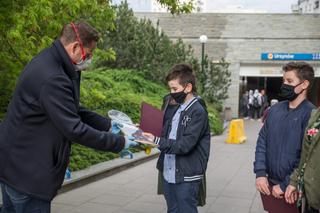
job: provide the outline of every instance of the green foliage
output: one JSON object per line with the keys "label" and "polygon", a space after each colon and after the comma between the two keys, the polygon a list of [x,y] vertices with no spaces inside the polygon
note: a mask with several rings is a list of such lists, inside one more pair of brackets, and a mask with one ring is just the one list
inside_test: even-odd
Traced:
{"label": "green foliage", "polygon": [[119,157],[119,155],[114,153],[108,152],[97,151],[77,144],[73,144],[71,154],[69,167],[71,171],[75,171],[83,169],[95,164],[113,159]]}
{"label": "green foliage", "polygon": [[97,62],[97,66],[105,66],[115,68],[129,68],[134,69],[141,73],[147,79],[161,83],[165,83],[164,79],[170,69],[174,64],[179,63],[186,62],[191,64],[196,74],[198,81],[199,94],[209,103],[215,103],[218,107],[227,97],[227,91],[230,84],[230,73],[228,69],[229,64],[223,59],[218,63],[210,62],[207,55],[204,61],[204,73],[200,69],[200,64],[197,58],[194,57],[194,49],[189,45],[188,47],[180,38],[173,42],[161,30],[159,26],[159,22],[155,25],[149,20],[144,19],[138,20],[134,15],[132,10],[128,8],[128,3],[122,3],[116,7],[115,30],[109,32],[104,40],[105,42],[102,46],[106,49],[113,49],[116,53],[116,61],[109,61],[101,60]]}
{"label": "green foliage", "polygon": [[[0,112],[4,113],[10,99],[19,74],[23,68],[31,59],[43,49],[49,46],[52,41],[57,38],[63,25],[72,21],[81,19],[90,23],[98,29],[102,35],[114,28],[113,22],[115,14],[108,1],[93,0],[89,1],[57,0],[53,1],[45,0],[18,0],[14,1],[10,0],[2,0],[0,3],[0,56],[1,60],[0,69]],[[112,50],[105,50],[103,54],[104,58],[114,58],[114,54]]]}
{"label": "green foliage", "polygon": [[194,9],[193,0],[190,0],[182,3],[178,0],[158,0],[158,1],[161,5],[166,6],[171,13],[172,14],[189,13]]}
{"label": "green foliage", "polygon": [[98,63],[98,66],[106,66],[116,68],[129,68],[134,69],[144,74],[144,77],[150,80],[158,82],[163,82],[171,66],[177,63],[185,62],[193,64],[194,69],[199,69],[198,60],[193,55],[193,50],[190,45],[186,46],[180,38],[175,42],[173,42],[163,33],[159,27],[159,22],[155,25],[149,20],[144,19],[138,20],[134,15],[132,10],[128,8],[128,4],[123,3],[116,7],[115,30],[108,33],[105,39],[104,48],[108,49],[112,48],[116,53],[116,61],[107,61],[103,60]]}
{"label": "green foliage", "polygon": [[203,72],[198,70],[197,74],[198,80],[201,82],[199,90],[203,98],[210,103],[214,103],[221,106],[222,105],[222,101],[228,98],[228,89],[231,84],[231,78],[230,80],[231,73],[228,69],[229,65],[223,58],[217,63],[210,61],[207,56],[205,56],[204,63],[204,68]]}
{"label": "green foliage", "polygon": [[[162,98],[167,92],[166,88],[145,80],[142,75],[130,70],[112,70],[99,69],[87,72],[83,72],[81,86],[81,104],[89,109],[106,116],[108,110],[112,109],[116,109],[124,112],[132,118],[134,122],[139,123],[140,111],[141,102],[144,101],[157,107],[160,108],[162,102]],[[97,151],[77,144],[73,144],[70,161],[70,167],[72,171],[83,169],[95,164],[115,158],[119,157],[119,155],[114,153]],[[134,152],[143,150],[144,146],[141,146],[130,150]]]}
{"label": "green foliage", "polygon": [[111,109],[116,109],[124,112],[130,116],[135,122],[139,121],[140,106],[142,101],[148,102],[156,107],[160,108],[162,102],[162,98],[167,92],[166,87],[145,80],[141,74],[131,70],[112,70],[98,69],[98,70],[87,72],[83,72],[81,88],[81,104],[92,110],[94,110],[101,114],[106,115],[106,112]]}
{"label": "green foliage", "polygon": [[219,135],[223,133],[223,122],[219,113],[219,112],[215,106],[211,104],[209,104],[208,107],[208,113],[210,129],[211,129],[211,133],[215,135]]}

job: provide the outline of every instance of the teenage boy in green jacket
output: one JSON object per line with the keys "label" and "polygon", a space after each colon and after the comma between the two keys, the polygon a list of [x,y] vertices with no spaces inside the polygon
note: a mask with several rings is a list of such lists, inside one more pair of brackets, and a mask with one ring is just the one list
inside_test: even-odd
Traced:
{"label": "teenage boy in green jacket", "polygon": [[298,198],[298,205],[304,204],[302,207],[302,212],[309,213],[320,212],[320,165],[319,167],[320,159],[320,108],[313,112],[310,119],[304,136],[302,152],[299,167],[295,169],[290,179],[290,185],[287,187],[285,195],[286,201],[289,203],[294,203]]}

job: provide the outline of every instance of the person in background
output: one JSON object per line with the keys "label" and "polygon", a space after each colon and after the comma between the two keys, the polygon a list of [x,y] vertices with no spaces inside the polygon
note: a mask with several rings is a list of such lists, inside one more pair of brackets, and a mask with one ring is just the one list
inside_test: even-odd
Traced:
{"label": "person in background", "polygon": [[290,62],[283,67],[283,83],[281,87],[281,95],[285,100],[271,107],[265,122],[259,133],[255,153],[254,172],[256,175],[256,188],[261,194],[271,196],[277,199],[283,199],[285,190],[289,184],[290,176],[299,163],[300,157],[302,140],[311,112],[315,107],[312,103],[307,100],[308,89],[311,88],[314,78],[314,70],[309,64],[302,62]]}
{"label": "person in background", "polygon": [[253,93],[254,95],[253,90],[249,90],[248,100],[250,101],[248,101],[249,105],[249,118],[252,119],[253,119],[254,110],[253,103],[253,98],[254,100]]}
{"label": "person in background", "polygon": [[264,123],[267,117],[268,113],[270,109],[270,107],[271,107],[279,102],[278,101],[277,99],[272,99],[271,102],[270,106],[266,108],[261,119],[263,123]]}
{"label": "person in background", "polygon": [[253,112],[252,117],[252,119],[259,119],[260,117],[261,106],[262,106],[261,96],[258,90],[256,89],[253,94],[252,105]]}
{"label": "person in background", "polygon": [[260,92],[261,102],[261,108],[259,118],[262,118],[265,111],[269,106],[268,99],[268,98],[264,89],[263,88]]}
{"label": "person in background", "polygon": [[245,119],[248,119],[249,115],[249,94],[247,90],[242,96],[240,100],[240,114],[241,112],[240,116]]}

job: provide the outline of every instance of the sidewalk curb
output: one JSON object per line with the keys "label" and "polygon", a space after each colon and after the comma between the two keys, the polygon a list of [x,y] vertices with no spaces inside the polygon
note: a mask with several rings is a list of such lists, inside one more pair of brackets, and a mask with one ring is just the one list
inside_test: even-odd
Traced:
{"label": "sidewalk curb", "polygon": [[[102,179],[123,171],[130,168],[137,166],[148,161],[156,158],[159,156],[160,152],[156,152],[151,154],[136,158],[126,162],[121,162],[114,166],[104,169],[86,174],[81,177],[80,177],[65,181],[62,186],[62,188],[58,191],[58,195],[69,191],[83,186]],[[123,159],[115,159],[113,161],[120,161]],[[134,155],[143,153],[141,152],[137,153],[134,153]]]}

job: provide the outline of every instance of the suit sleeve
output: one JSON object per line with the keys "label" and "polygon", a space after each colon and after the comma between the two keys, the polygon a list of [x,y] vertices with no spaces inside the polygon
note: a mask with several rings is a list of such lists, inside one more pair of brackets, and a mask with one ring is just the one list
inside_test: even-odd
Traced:
{"label": "suit sleeve", "polygon": [[78,112],[79,116],[80,116],[82,121],[95,129],[102,131],[107,131],[110,129],[111,125],[111,120],[100,115],[96,113],[89,110],[82,106],[80,106]]}
{"label": "suit sleeve", "polygon": [[266,168],[266,144],[268,129],[267,130],[268,123],[268,119],[267,119],[260,131],[259,134],[256,147],[255,153],[254,172],[255,173],[257,178],[260,177],[266,177],[267,173]]}
{"label": "suit sleeve", "polygon": [[207,127],[208,119],[207,113],[204,111],[198,111],[193,114],[184,131],[183,136],[177,140],[169,139],[167,139],[163,137],[160,138],[156,137],[155,139],[155,143],[159,145],[159,149],[163,152],[168,154],[172,154],[183,155],[188,154],[195,147],[199,140],[199,139],[204,132]]}
{"label": "suit sleeve", "polygon": [[[109,151],[118,152],[122,150],[125,142],[124,137],[112,134],[108,132],[98,130],[83,122],[78,113],[73,95],[72,82],[62,75],[53,77],[44,83],[42,86],[39,99],[42,107],[55,127],[69,140],[88,147],[104,151]],[[92,116],[87,114],[84,116],[85,120]]]}

